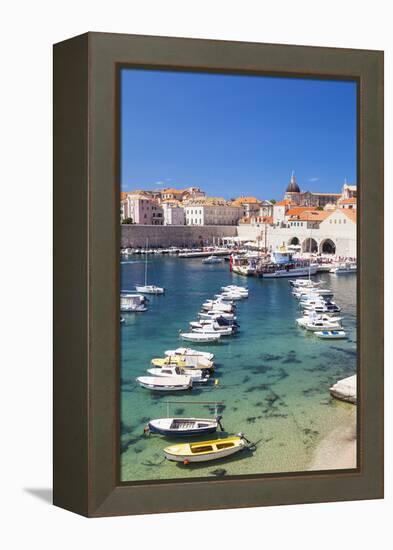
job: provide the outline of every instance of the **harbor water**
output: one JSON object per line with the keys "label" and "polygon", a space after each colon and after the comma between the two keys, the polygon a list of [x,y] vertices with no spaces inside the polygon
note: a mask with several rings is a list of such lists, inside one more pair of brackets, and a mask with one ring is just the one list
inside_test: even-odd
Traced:
{"label": "harbor water", "polygon": [[[199,259],[181,259],[174,256],[150,255],[148,265],[148,283],[164,286],[167,292],[162,296],[149,296],[149,310],[144,313],[125,313],[121,329],[121,481],[155,480],[303,471],[308,469],[317,445],[332,431],[354,420],[355,406],[332,399],[328,390],[335,381],[356,373],[356,275],[320,274],[313,278],[325,281],[324,287],[332,289],[336,303],[342,308],[343,324],[348,340],[320,340],[313,334],[297,326],[295,320],[301,312],[297,301],[292,295],[288,279],[268,279],[246,278],[230,273],[228,263],[206,265]],[[202,440],[243,432],[248,439],[257,443],[257,450],[241,452],[227,459],[189,465],[164,460],[163,448],[179,440],[158,435],[144,436],[143,430],[148,420],[167,416],[167,401],[184,403],[169,405],[170,416],[214,418],[214,406],[199,404],[195,402],[224,402],[220,411],[225,431],[198,438]],[[155,392],[139,387],[135,380],[137,376],[145,375],[154,357],[163,357],[165,351],[181,345],[215,353],[216,370],[213,376],[219,383],[193,387],[192,391],[171,393]],[[249,298],[236,303],[239,332],[234,336],[221,338],[222,343],[199,345],[179,339],[179,330],[189,332],[189,322],[195,320],[203,302],[220,292],[221,285],[237,284],[249,287]],[[121,260],[121,288],[129,291],[144,281],[144,256],[130,256]]]}

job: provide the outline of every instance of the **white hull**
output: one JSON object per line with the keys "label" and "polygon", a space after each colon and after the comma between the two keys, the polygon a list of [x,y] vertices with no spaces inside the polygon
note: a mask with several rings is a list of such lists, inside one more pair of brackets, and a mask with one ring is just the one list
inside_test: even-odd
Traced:
{"label": "white hull", "polygon": [[140,386],[150,390],[157,391],[182,391],[187,390],[192,388],[192,381],[190,377],[183,376],[173,377],[159,377],[143,376],[136,379]]}
{"label": "white hull", "polygon": [[271,273],[263,273],[263,278],[277,278],[298,277],[302,277],[310,275],[314,275],[317,273],[317,269],[314,267],[309,268],[308,266],[304,268],[296,268],[287,270],[285,269],[281,269]]}
{"label": "white hull", "polygon": [[219,341],[221,336],[220,334],[215,334],[211,333],[209,334],[187,333],[181,333],[180,337],[184,340],[193,342],[198,343],[211,343]]}
{"label": "white hull", "polygon": [[155,295],[164,294],[165,290],[164,288],[153,286],[148,286],[137,286],[135,287],[137,292],[147,294],[153,294]]}
{"label": "white hull", "polygon": [[181,347],[174,350],[169,350],[165,351],[165,355],[170,357],[171,356],[179,355],[183,356],[198,357],[202,357],[208,360],[208,361],[212,361],[214,359],[214,355],[213,353],[198,351],[199,350],[194,350],[190,348],[183,348]]}
{"label": "white hull", "polygon": [[337,331],[319,331],[315,332],[315,335],[322,339],[346,339],[347,337],[345,331],[341,331],[339,330]]}

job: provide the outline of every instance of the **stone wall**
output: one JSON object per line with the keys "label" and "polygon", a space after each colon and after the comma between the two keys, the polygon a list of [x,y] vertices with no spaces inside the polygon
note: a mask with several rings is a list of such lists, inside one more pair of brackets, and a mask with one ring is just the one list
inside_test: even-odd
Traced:
{"label": "stone wall", "polygon": [[121,247],[145,247],[147,238],[150,247],[170,247],[168,246],[187,247],[198,246],[210,244],[219,244],[222,237],[233,237],[237,236],[237,226],[169,226],[138,225],[121,225]]}

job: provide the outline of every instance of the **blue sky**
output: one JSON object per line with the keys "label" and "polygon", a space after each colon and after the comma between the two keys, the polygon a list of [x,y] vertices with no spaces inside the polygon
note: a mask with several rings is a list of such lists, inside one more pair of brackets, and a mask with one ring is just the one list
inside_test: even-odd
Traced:
{"label": "blue sky", "polygon": [[210,195],[229,198],[241,195],[251,195],[266,199],[281,199],[293,169],[301,190],[339,192],[346,176],[349,183],[356,183],[356,84],[352,82],[299,79],[123,69],[121,79],[121,190],[199,186]]}

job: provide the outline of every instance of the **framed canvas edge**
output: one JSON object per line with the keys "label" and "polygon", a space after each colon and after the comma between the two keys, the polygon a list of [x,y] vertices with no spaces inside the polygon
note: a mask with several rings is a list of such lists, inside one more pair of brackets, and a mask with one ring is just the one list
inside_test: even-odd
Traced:
{"label": "framed canvas edge", "polygon": [[[360,265],[360,281],[372,280],[374,293],[368,290],[359,297],[363,309],[373,300],[375,313],[372,317],[381,331],[383,324],[383,310],[381,304],[383,296],[383,218],[381,214],[383,202],[383,53],[371,51],[258,44],[96,33],[86,35],[88,46],[88,111],[86,119],[88,130],[88,170],[87,185],[88,207],[88,267],[88,333],[85,345],[88,355],[87,365],[83,365],[87,379],[88,457],[86,486],[87,509],[73,510],[92,517],[118,515],[215,509],[374,498],[383,498],[383,365],[381,333],[373,334],[373,344],[361,337],[360,356],[370,350],[376,369],[366,371],[367,377],[359,387],[361,398],[369,397],[374,406],[373,423],[377,419],[378,430],[372,434],[365,408],[359,416],[363,427],[359,449],[363,462],[359,471],[278,475],[241,480],[205,480],[155,484],[119,485],[116,465],[118,416],[114,408],[118,405],[118,389],[113,374],[114,363],[119,360],[118,307],[119,274],[117,262],[119,237],[118,210],[119,186],[117,180],[115,93],[116,68],[121,64],[204,70],[201,60],[205,60],[205,69],[213,72],[276,73],[330,78],[334,76],[359,79],[361,95],[366,94],[369,107],[360,113],[359,164],[361,189],[360,212],[372,226],[371,236],[359,230],[358,247],[361,259],[370,255],[381,269],[377,276],[370,274],[366,266]],[[376,192],[364,181],[365,173],[374,173]],[[252,49],[254,67],[242,62]],[[376,139],[374,145],[365,136],[371,126]],[[366,332],[369,327],[367,319],[360,319],[361,330]],[[368,194],[375,201],[366,207]],[[98,292],[104,288],[108,289],[105,298]],[[180,41],[187,46],[179,54]],[[370,434],[375,451],[370,453]],[[102,270],[104,257],[109,269]],[[279,70],[273,71],[276,57]],[[268,65],[263,59],[267,52],[269,57]],[[344,70],[339,62],[345,57]],[[62,507],[61,497],[56,503]]]}

